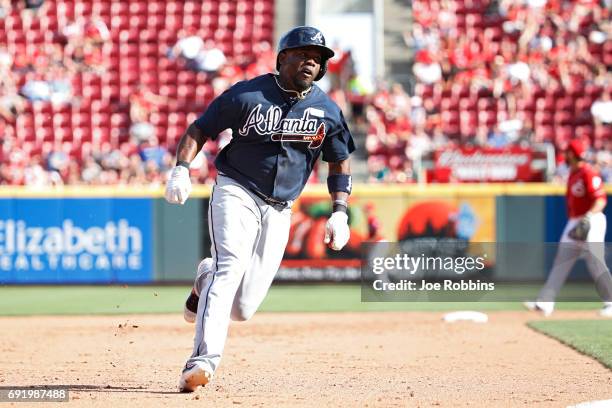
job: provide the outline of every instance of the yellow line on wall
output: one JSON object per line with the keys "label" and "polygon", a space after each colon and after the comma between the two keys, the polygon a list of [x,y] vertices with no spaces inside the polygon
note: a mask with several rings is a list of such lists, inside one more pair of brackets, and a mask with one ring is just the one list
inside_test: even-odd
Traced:
{"label": "yellow line on wall", "polygon": [[[457,195],[468,196],[525,195],[565,195],[565,186],[560,184],[539,183],[519,184],[515,183],[463,184],[400,185],[356,184],[353,188],[353,196],[385,197],[409,196],[413,197],[428,196],[453,196]],[[164,186],[145,186],[71,186],[38,188],[18,186],[0,186],[0,198],[99,198],[108,197],[139,198],[161,198],[164,194]],[[309,196],[328,197],[326,185],[308,185],[303,192]],[[191,197],[209,197],[211,189],[211,185],[195,185]],[[605,189],[608,194],[612,194],[612,185],[607,185]]]}

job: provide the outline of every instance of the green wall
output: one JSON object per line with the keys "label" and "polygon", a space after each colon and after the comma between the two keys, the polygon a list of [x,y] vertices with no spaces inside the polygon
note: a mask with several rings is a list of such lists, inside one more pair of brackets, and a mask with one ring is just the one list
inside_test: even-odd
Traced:
{"label": "green wall", "polygon": [[183,205],[170,205],[163,199],[156,199],[154,209],[154,228],[155,234],[154,238],[155,280],[168,282],[177,281],[192,281],[198,264],[201,258],[203,235],[209,233],[202,230],[202,206],[205,199],[197,198],[191,198]]}

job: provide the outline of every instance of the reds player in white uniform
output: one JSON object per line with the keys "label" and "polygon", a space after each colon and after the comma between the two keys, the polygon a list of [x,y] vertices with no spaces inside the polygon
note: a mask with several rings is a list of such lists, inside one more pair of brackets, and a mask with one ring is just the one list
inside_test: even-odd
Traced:
{"label": "reds player in white uniform", "polygon": [[333,211],[326,225],[325,237],[320,238],[334,250],[340,250],[348,241],[350,232],[347,221],[347,200],[351,190],[349,155],[355,149],[353,139],[340,109],[314,82],[325,74],[328,60],[335,54],[325,43],[324,35],[314,27],[296,27],[280,39],[277,60],[278,75],[268,74],[236,84],[212,101],[204,114],[188,127],[177,148],[177,165],[172,171],[166,190],[166,199],[171,203],[183,204],[190,192],[189,164],[208,139],[214,140],[220,132],[231,128],[233,137],[214,160],[219,173],[212,191],[208,215],[213,257],[200,263],[194,287],[186,303],[185,319],[197,321],[193,352],[182,370],[179,389],[184,392],[191,392],[209,381],[220,363],[230,320],[247,320],[253,315],[265,297],[281,262],[288,239],[292,202],[299,196],[319,156],[329,163],[328,189],[331,195]]}
{"label": "reds player in white uniform", "polygon": [[576,261],[580,258],[584,258],[590,273],[595,283],[597,291],[604,301],[604,308],[600,311],[601,316],[612,317],[612,278],[605,262],[604,243],[606,231],[606,218],[603,212],[606,205],[606,196],[601,178],[591,166],[584,161],[585,146],[580,140],[571,140],[566,153],[566,160],[570,167],[570,174],[568,178],[566,196],[569,219],[564,229],[557,254],[551,271],[545,284],[538,296],[537,301],[523,304],[529,309],[540,311],[547,316],[553,312],[555,305],[554,301]]}

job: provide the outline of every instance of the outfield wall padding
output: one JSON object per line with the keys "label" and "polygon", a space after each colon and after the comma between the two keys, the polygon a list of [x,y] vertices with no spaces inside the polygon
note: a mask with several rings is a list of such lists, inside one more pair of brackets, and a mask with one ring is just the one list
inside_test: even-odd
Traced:
{"label": "outfield wall padding", "polygon": [[[190,199],[182,206],[166,204],[162,188],[86,187],[40,190],[10,187],[0,188],[0,284],[48,284],[192,282],[199,259],[210,254],[210,242],[207,229],[207,210],[210,186],[196,186]],[[285,267],[333,265],[336,269],[356,262],[359,240],[367,240],[369,222],[373,217],[378,223],[378,238],[394,241],[400,239],[402,234],[418,235],[419,222],[433,210],[435,217],[425,223],[427,233],[448,232],[448,223],[464,220],[458,231],[475,241],[518,242],[557,242],[567,219],[563,186],[544,184],[520,184],[463,185],[441,185],[381,186],[356,185],[351,200],[351,226],[355,240],[350,242],[344,255],[330,252],[305,235],[302,249],[300,240],[286,259]],[[327,217],[329,201],[325,186],[309,186],[294,207],[294,214],[304,215],[303,225],[318,225],[316,221]],[[542,278],[551,259],[525,261],[518,258],[499,261],[499,275],[508,278]],[[611,205],[605,211],[608,221],[612,215]],[[612,231],[608,228],[606,242],[612,240]],[[608,199],[612,198],[612,187],[607,187]],[[576,276],[584,275],[579,266]],[[448,213],[440,215],[440,208]]]}

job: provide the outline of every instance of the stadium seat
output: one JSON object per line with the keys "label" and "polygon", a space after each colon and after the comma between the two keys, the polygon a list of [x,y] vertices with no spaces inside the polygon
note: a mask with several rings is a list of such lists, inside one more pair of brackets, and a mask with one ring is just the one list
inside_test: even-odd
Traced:
{"label": "stadium seat", "polygon": [[[111,33],[105,73],[90,71],[71,74],[75,105],[52,106],[48,103],[28,103],[25,110],[8,132],[14,132],[20,140],[27,140],[30,147],[40,149],[43,141],[66,141],[75,127],[75,139],[94,142],[95,147],[107,141],[117,144],[127,140],[129,125],[129,97],[140,84],[145,84],[155,93],[169,98],[150,119],[169,146],[175,144],[191,116],[200,112],[213,97],[212,75],[200,74],[187,69],[180,59],[170,60],[166,57],[168,51],[189,27],[207,40],[212,40],[232,59],[247,63],[255,59],[254,49],[260,39],[272,44],[274,37],[275,2],[271,0],[207,0],[203,1],[181,0],[124,1],[100,0],[47,0],[48,5],[39,16],[28,24],[17,10],[0,20],[0,43],[24,60],[48,46],[58,44],[59,36],[55,36],[69,23],[96,15],[105,22]],[[514,102],[485,85],[463,79],[472,73],[460,72],[462,81],[444,77],[450,87],[416,83],[414,93],[440,113],[444,129],[452,135],[472,135],[480,125],[491,126],[515,113],[526,122],[531,122],[537,139],[560,142],[576,135],[592,139],[611,136],[611,127],[595,124],[590,112],[592,104],[603,96],[604,89],[602,79],[562,81],[557,78],[545,86],[523,87],[524,94]],[[493,52],[493,56],[478,55],[474,58],[493,58],[508,46],[510,56],[518,54],[520,32],[513,34],[506,31],[505,20],[517,17],[495,13],[496,4],[488,0],[465,0],[435,1],[415,0],[413,6],[415,22],[428,13],[435,16],[428,24],[436,24],[435,17],[442,8],[449,6],[456,18],[451,34],[440,42],[444,44],[453,36],[480,43],[479,49]],[[583,43],[595,62],[612,65],[612,41],[598,43],[588,40]],[[587,37],[598,23],[594,21],[594,13],[590,13],[580,21],[579,30],[571,35]],[[25,68],[16,75],[15,82],[20,88],[34,75]],[[566,2],[569,11],[578,2]],[[509,87],[521,88],[521,84],[513,83]]]}

